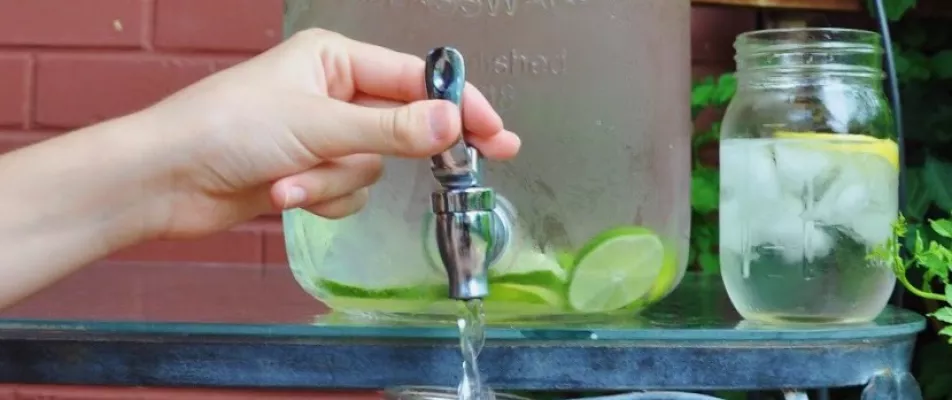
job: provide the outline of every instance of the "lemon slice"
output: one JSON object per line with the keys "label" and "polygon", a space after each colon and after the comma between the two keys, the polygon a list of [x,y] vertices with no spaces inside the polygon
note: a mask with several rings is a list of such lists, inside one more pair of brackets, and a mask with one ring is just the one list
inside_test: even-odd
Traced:
{"label": "lemon slice", "polygon": [[852,134],[838,134],[811,132],[793,132],[779,131],[774,134],[775,138],[788,139],[797,139],[823,141],[823,144],[818,144],[821,148],[836,151],[854,153],[864,153],[876,155],[884,159],[895,169],[899,170],[899,153],[898,144],[894,141],[890,139],[881,139],[866,135]]}
{"label": "lemon slice", "polygon": [[583,312],[603,312],[617,310],[633,303],[649,293],[656,284],[665,262],[665,248],[659,237],[648,229],[640,227],[623,227],[609,230],[598,235],[579,251],[568,290],[568,303],[573,309]]}

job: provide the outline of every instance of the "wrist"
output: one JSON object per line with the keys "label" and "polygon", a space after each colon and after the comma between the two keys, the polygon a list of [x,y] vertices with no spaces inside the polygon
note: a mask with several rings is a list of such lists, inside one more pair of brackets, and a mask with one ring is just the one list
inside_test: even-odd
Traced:
{"label": "wrist", "polygon": [[79,267],[93,262],[121,249],[155,237],[161,218],[154,199],[162,194],[162,161],[154,148],[155,134],[147,131],[153,128],[146,117],[134,115],[110,121],[63,135],[0,157],[0,220],[0,246],[4,267],[0,269],[0,307],[11,304],[67,275]]}
{"label": "wrist", "polygon": [[164,190],[161,153],[159,135],[153,131],[156,126],[146,114],[135,113],[77,130],[13,153],[3,159],[6,168],[0,168],[18,177],[6,176],[2,180],[11,181],[18,191],[9,193],[8,201],[23,207],[31,207],[39,212],[32,214],[23,213],[19,225],[24,229],[46,235],[59,235],[79,239],[84,236],[97,238],[89,256],[98,257],[155,237],[161,224],[161,209],[157,206]]}
{"label": "wrist", "polygon": [[109,122],[113,125],[102,131],[103,149],[108,148],[106,157],[116,157],[115,161],[109,169],[114,175],[114,181],[120,184],[111,189],[123,193],[114,198],[114,207],[124,211],[125,216],[117,215],[111,230],[138,242],[163,238],[172,212],[171,207],[174,190],[174,168],[178,156],[183,152],[168,148],[174,145],[170,132],[163,132],[168,126],[168,119],[163,120],[150,109],[146,109]]}

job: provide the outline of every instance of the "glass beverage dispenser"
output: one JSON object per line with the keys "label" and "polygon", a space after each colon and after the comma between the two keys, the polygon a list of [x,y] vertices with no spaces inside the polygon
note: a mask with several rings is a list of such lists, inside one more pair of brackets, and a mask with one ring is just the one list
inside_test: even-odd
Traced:
{"label": "glass beverage dispenser", "polygon": [[[466,77],[489,98],[511,130],[521,135],[524,148],[515,160],[504,163],[483,161],[483,184],[495,192],[494,216],[505,224],[506,236],[500,240],[472,244],[487,247],[489,295],[484,300],[488,320],[596,316],[632,313],[668,295],[681,280],[686,266],[690,220],[690,0],[287,0],[286,34],[317,26],[354,38],[423,57],[432,49],[448,45],[458,49],[466,64]],[[326,220],[297,209],[284,213],[285,233],[292,271],[303,289],[337,311],[377,317],[456,319],[456,302],[449,299],[448,277],[438,249],[430,195],[440,189],[428,160],[393,159],[386,159],[384,177],[371,191],[369,203],[359,214],[340,220]]]}

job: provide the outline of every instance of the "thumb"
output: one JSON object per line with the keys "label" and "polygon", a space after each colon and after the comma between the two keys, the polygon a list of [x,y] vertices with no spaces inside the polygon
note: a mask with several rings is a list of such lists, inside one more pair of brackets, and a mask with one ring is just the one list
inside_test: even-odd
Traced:
{"label": "thumb", "polygon": [[394,108],[374,108],[328,99],[320,111],[311,114],[313,123],[303,130],[295,130],[301,141],[317,156],[323,158],[335,158],[353,154],[377,154],[415,158],[434,155],[445,150],[460,136],[462,129],[460,109],[448,101],[433,100],[421,101]]}

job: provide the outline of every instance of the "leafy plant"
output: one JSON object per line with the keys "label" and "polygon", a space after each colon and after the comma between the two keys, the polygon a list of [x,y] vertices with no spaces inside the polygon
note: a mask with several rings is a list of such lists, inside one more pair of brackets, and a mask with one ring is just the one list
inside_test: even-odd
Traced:
{"label": "leafy plant", "polygon": [[[900,217],[894,226],[894,239],[889,242],[871,255],[872,258],[888,262],[893,266],[897,278],[907,290],[919,297],[930,300],[941,302],[942,306],[928,315],[945,323],[952,323],[952,282],[949,277],[952,272],[952,248],[938,241],[924,238],[921,231],[915,232],[914,236],[909,234],[904,217]],[[952,238],[952,219],[929,220],[930,227],[938,236],[947,240]],[[923,282],[920,287],[912,284],[908,278],[907,274],[911,269],[916,267],[921,268],[924,276]],[[904,258],[901,252],[902,237],[913,236],[910,255]],[[949,342],[952,343],[952,327],[944,327],[938,334],[949,337]],[[931,290],[935,283],[943,289],[938,291]]]}
{"label": "leafy plant", "polygon": [[[897,240],[890,249],[897,265],[897,277],[910,293],[924,300],[921,304],[906,304],[934,318],[933,330],[944,340],[929,342],[929,335],[924,336],[915,361],[925,398],[931,400],[952,400],[952,369],[947,362],[952,350],[948,343],[952,329],[947,325],[952,322],[950,275],[952,241],[949,214],[952,209],[952,101],[952,31],[946,18],[935,20],[918,13],[908,13],[917,6],[918,0],[883,0],[895,42],[893,46],[903,109],[903,125],[905,136],[906,177],[904,219],[897,228]],[[899,245],[905,248],[905,258],[898,258]],[[872,0],[866,0],[870,10],[875,10]]]}
{"label": "leafy plant", "polygon": [[703,157],[705,150],[716,149],[720,132],[720,123],[715,121],[708,124],[700,124],[699,117],[706,112],[718,112],[731,101],[736,91],[737,83],[733,74],[729,73],[721,75],[717,78],[710,76],[696,83],[693,88],[691,102],[692,117],[695,121],[696,127],[692,142],[693,164],[691,183],[692,226],[690,264],[697,264],[702,271],[714,273],[719,272],[719,260],[717,252],[718,235],[717,214],[719,199],[719,173],[716,165],[710,165],[714,162]]}

